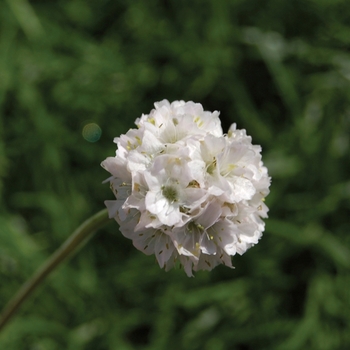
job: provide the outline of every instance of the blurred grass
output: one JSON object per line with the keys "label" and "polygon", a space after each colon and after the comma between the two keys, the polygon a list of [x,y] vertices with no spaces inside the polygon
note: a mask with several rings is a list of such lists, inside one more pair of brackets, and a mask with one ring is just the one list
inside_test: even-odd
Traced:
{"label": "blurred grass", "polygon": [[[274,181],[267,201],[270,211],[265,234],[261,242],[242,257],[234,257],[235,271],[220,266],[210,273],[201,272],[189,280],[182,271],[162,272],[151,257],[144,256],[119,234],[117,224],[112,222],[67,264],[56,271],[25,305],[0,336],[0,348],[12,350],[99,349],[210,349],[344,350],[350,347],[350,243],[349,228],[350,191],[349,166],[350,96],[350,5],[346,0],[244,1],[176,1],[104,1],[58,0],[53,2],[20,0],[0,2],[0,285],[0,307],[4,305],[17,289],[81,222],[103,207],[103,201],[112,197],[109,187],[100,183],[108,176],[98,163],[115,152],[114,137],[126,132],[141,113],[149,113],[153,103],[164,98],[191,100],[202,103],[207,110],[220,110],[224,131],[234,122],[253,136],[253,142],[263,146],[263,158]],[[90,123],[96,123],[102,130],[101,138],[92,144],[83,137],[83,128]]]}

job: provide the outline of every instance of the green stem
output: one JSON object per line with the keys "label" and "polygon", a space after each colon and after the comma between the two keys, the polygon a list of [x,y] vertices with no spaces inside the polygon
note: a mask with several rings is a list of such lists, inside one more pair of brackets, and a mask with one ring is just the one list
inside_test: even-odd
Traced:
{"label": "green stem", "polygon": [[4,327],[20,306],[30,295],[35,289],[57,266],[74,253],[88,241],[92,236],[94,232],[103,226],[109,221],[108,216],[107,209],[104,209],[85,221],[82,225],[77,228],[73,233],[62,245],[58,250],[51,255],[48,259],[25,284],[21,287],[17,293],[8,303],[5,307],[2,314],[0,316],[0,330]]}

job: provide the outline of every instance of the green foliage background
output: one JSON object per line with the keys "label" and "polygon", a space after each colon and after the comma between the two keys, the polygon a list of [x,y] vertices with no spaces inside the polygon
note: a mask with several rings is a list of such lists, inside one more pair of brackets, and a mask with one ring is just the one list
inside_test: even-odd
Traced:
{"label": "green foliage background", "polygon": [[[184,99],[202,103],[207,110],[220,110],[224,131],[234,122],[263,146],[263,159],[273,179],[267,204],[271,210],[262,241],[244,255],[233,258],[235,271],[221,266],[210,272],[201,272],[188,279],[182,270],[162,271],[153,259],[139,252],[118,231],[117,223],[111,221],[71,260],[52,274],[0,334],[0,349],[13,350],[146,349],[231,350],[287,349],[341,350],[350,349],[350,191],[349,168],[350,91],[350,3],[346,0],[196,0],[190,1],[122,0],[2,0],[0,7],[0,306],[4,306],[20,286],[70,234],[84,220],[104,207],[103,201],[113,197],[107,185],[100,184],[108,175],[98,164],[115,153],[114,137],[126,132],[137,117],[152,110],[154,101]],[[97,143],[87,142],[82,135],[83,127],[90,122],[98,124],[103,134]]]}

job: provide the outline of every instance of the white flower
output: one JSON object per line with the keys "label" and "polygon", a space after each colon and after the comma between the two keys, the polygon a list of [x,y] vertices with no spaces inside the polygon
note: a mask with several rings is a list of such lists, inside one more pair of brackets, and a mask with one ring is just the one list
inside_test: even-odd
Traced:
{"label": "white flower", "polygon": [[164,225],[169,226],[184,226],[185,222],[191,219],[191,213],[196,210],[201,208],[201,204],[205,201],[207,194],[205,190],[196,186],[191,186],[191,183],[197,183],[196,174],[192,174],[191,167],[192,161],[187,158],[177,157],[165,154],[157,157],[149,170],[144,172],[144,176],[148,187],[148,191],[145,197],[145,206],[148,211],[155,215],[158,220]]}
{"label": "white flower", "polygon": [[167,271],[177,264],[182,265],[187,275],[191,277],[193,271],[210,270],[221,263],[232,268],[231,257],[237,253],[242,254],[249,248],[258,242],[264,230],[264,223],[261,218],[266,218],[268,210],[263,201],[269,192],[270,179],[261,159],[261,147],[252,144],[251,137],[246,135],[245,130],[236,130],[236,123],[231,126],[227,135],[223,134],[219,118],[219,112],[206,112],[199,103],[179,101],[169,102],[164,100],[155,104],[155,109],[136,120],[137,129],[132,129],[114,140],[117,145],[116,156],[107,158],[101,165],[112,175],[107,179],[116,198],[105,202],[110,216],[119,223],[122,234],[133,241],[134,246],[148,255],[154,254],[160,266]]}

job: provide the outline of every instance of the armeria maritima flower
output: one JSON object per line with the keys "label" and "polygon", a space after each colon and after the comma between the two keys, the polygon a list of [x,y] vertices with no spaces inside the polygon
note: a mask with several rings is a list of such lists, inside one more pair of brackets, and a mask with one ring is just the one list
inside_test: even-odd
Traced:
{"label": "armeria maritima flower", "polygon": [[201,104],[192,102],[176,101],[170,104],[166,99],[157,103],[149,115],[143,115],[136,121],[137,129],[131,129],[113,141],[118,145],[115,157],[108,157],[101,165],[113,175],[108,179],[116,198],[105,202],[110,216],[119,223],[122,234],[133,241],[134,246],[148,255],[154,254],[160,266],[169,271],[178,260],[182,264],[188,276],[192,276],[192,271],[212,269],[220,263],[232,268],[231,255],[241,254],[258,242],[264,229],[264,223],[261,218],[266,218],[268,209],[264,203],[264,199],[269,193],[270,179],[261,159],[261,147],[252,144],[251,137],[246,135],[245,130],[236,130],[236,123],[231,126],[227,134],[223,134],[218,112],[204,111]]}

